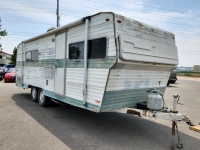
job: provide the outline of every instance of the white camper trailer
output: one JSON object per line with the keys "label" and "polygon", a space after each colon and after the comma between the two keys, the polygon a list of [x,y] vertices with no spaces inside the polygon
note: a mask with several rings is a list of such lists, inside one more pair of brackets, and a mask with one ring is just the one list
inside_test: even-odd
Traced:
{"label": "white camper trailer", "polygon": [[96,112],[103,112],[115,110],[126,107],[136,107],[138,104],[147,102],[148,91],[157,88],[160,92],[164,93],[171,70],[178,64],[178,57],[174,34],[145,24],[117,14],[109,12],[104,12],[89,16],[35,37],[22,42],[18,47],[17,55],[16,76],[16,85],[25,88],[31,88],[31,96],[33,101],[39,101],[40,106],[45,106],[49,98],[75,106]]}

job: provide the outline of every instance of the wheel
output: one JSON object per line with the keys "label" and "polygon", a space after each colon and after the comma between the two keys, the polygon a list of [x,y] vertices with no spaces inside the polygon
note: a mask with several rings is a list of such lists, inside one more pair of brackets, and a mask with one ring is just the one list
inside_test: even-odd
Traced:
{"label": "wheel", "polygon": [[41,89],[39,89],[38,94],[38,101],[39,105],[43,107],[47,106],[50,102],[50,98],[46,96],[43,94],[43,90]]}
{"label": "wheel", "polygon": [[167,83],[167,86],[169,86],[170,82],[169,80]]}
{"label": "wheel", "polygon": [[172,81],[170,82],[174,84],[176,82],[177,81]]}
{"label": "wheel", "polygon": [[38,88],[34,87],[32,87],[31,90],[31,97],[32,101],[37,102],[38,102]]}

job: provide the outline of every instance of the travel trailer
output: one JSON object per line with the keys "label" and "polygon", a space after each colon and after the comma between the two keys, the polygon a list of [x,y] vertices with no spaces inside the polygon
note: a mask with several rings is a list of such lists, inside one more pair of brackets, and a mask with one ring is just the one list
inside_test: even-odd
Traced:
{"label": "travel trailer", "polygon": [[[116,110],[127,107],[135,107],[149,104],[148,108],[158,110],[163,107],[163,102],[162,94],[166,88],[170,73],[178,63],[178,59],[177,48],[175,44],[175,35],[169,32],[134,20],[111,12],[101,12],[81,19],[58,28],[53,29],[45,33],[24,41],[18,46],[16,72],[16,85],[25,89],[31,88],[31,96],[32,100],[39,103],[39,105],[44,106],[48,103],[49,99],[53,99],[55,101],[62,102],[85,109],[96,112],[106,112]],[[151,99],[159,95],[160,104],[154,104],[157,102]],[[152,95],[149,96],[149,90]],[[151,101],[147,102],[148,98]]]}

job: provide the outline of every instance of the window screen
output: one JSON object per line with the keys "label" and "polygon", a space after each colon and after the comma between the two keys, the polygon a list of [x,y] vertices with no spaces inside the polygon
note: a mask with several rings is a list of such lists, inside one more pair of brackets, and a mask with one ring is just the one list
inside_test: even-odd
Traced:
{"label": "window screen", "polygon": [[89,46],[88,59],[92,59],[105,58],[106,56],[106,38],[101,38],[99,39],[89,40]]}
{"label": "window screen", "polygon": [[69,45],[69,59],[83,59],[84,57],[84,42],[77,42],[79,43],[74,43]]}
{"label": "window screen", "polygon": [[38,61],[38,50],[34,50],[36,51],[32,51],[32,61],[34,61],[34,62]]}
{"label": "window screen", "polygon": [[[88,42],[88,59],[98,59],[105,58],[106,56],[106,47],[107,45],[106,40],[107,42],[106,38],[98,38],[100,39],[96,39],[90,40]],[[79,42],[77,43],[69,44],[69,59],[84,59],[84,42]]]}

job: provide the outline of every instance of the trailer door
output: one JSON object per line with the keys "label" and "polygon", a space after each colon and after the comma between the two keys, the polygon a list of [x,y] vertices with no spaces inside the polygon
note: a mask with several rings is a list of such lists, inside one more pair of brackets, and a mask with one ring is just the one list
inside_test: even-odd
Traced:
{"label": "trailer door", "polygon": [[66,52],[65,54],[66,47],[65,42],[66,44],[66,33],[63,33],[56,35],[56,49],[55,66],[55,74],[54,93],[60,95],[60,96],[64,96],[65,94],[65,71],[66,67],[65,64],[66,60],[65,58],[66,54],[65,56]]}

